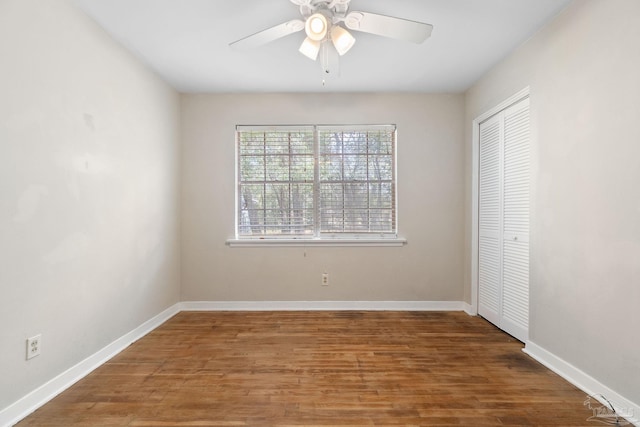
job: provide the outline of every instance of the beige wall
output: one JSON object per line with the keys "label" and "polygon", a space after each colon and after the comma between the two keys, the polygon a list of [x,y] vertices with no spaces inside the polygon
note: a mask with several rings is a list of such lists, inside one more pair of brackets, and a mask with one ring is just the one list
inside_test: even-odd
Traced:
{"label": "beige wall", "polygon": [[[179,95],[149,72],[67,0],[2,0],[0,8],[0,410],[179,301],[178,211],[179,155]],[[28,362],[25,358],[27,337],[42,333],[42,354]]]}
{"label": "beige wall", "polygon": [[[471,120],[525,86],[530,86],[533,141],[531,228],[531,314],[530,337],[533,342],[575,366],[637,404],[640,400],[640,341],[637,336],[640,325],[640,154],[640,49],[639,2],[635,0],[580,0],[574,2],[562,15],[472,87],[466,95],[467,242],[466,254],[470,253]],[[467,272],[465,295],[468,301],[470,279]],[[468,254],[465,269],[470,271]]]}
{"label": "beige wall", "polygon": [[[183,176],[182,187],[182,299],[216,301],[363,301],[461,301],[463,288],[463,212],[464,198],[463,97],[459,95],[291,94],[245,94],[241,95],[182,95]],[[394,123],[398,125],[398,164],[399,232],[409,243],[402,248],[306,248],[286,248],[229,248],[224,241],[234,235],[234,211],[235,172],[234,134],[235,124],[303,124]],[[330,274],[330,287],[321,287],[321,272]]]}

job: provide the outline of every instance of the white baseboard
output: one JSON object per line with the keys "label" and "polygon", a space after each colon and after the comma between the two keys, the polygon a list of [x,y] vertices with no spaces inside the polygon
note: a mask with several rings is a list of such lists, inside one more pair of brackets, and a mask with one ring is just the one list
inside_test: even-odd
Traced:
{"label": "white baseboard", "polygon": [[476,316],[477,315],[477,311],[472,305],[465,302],[462,302],[463,307],[463,311],[465,311],[468,315],[472,316]]}
{"label": "white baseboard", "polygon": [[313,311],[334,310],[338,311],[353,310],[378,311],[465,311],[464,302],[456,301],[188,301],[180,303],[183,311]]}
{"label": "white baseboard", "polygon": [[62,373],[4,409],[0,410],[0,426],[8,427],[15,424],[27,416],[65,390],[103,364],[130,345],[159,326],[180,311],[180,303],[173,305],[115,341]]}
{"label": "white baseboard", "polygon": [[606,397],[607,401],[613,405],[616,413],[622,416],[628,421],[636,425],[640,425],[640,405],[634,403],[627,399],[592,377],[581,370],[534,343],[529,341],[523,351],[577,387],[584,391],[586,395],[594,397],[604,404],[608,403],[602,400],[600,396]]}

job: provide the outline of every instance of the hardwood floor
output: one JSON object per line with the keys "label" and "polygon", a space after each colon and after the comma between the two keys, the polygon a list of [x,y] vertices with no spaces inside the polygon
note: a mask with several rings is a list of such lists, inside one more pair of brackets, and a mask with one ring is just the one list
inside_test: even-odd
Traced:
{"label": "hardwood floor", "polygon": [[512,425],[587,426],[591,411],[584,407],[585,394],[523,353],[522,344],[481,319],[456,312],[182,312],[139,341],[22,421],[17,426],[326,426],[413,426],[458,425],[467,426]]}

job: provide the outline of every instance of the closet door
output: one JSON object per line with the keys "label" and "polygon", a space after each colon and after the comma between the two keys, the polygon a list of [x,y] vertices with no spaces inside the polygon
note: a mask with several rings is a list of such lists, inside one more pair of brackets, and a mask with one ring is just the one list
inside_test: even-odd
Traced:
{"label": "closet door", "polygon": [[478,299],[478,310],[479,314],[494,324],[499,325],[501,312],[502,286],[501,268],[502,262],[501,240],[502,220],[502,172],[503,126],[500,113],[487,120],[480,125],[479,174],[479,222]]}
{"label": "closet door", "polygon": [[529,138],[529,99],[527,98],[504,111],[504,153],[503,218],[503,264],[502,321],[500,328],[523,341],[528,340],[529,296],[529,180],[530,173]]}
{"label": "closet door", "polygon": [[478,262],[479,294],[479,314],[520,340],[526,341],[528,337],[529,293],[529,101],[527,97],[480,124],[479,211],[479,258]]}

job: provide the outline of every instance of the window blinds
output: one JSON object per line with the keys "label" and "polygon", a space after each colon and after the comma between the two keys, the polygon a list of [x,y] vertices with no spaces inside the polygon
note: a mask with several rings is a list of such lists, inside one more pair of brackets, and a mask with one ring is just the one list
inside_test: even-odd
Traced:
{"label": "window blinds", "polygon": [[332,235],[373,234],[396,234],[395,125],[377,125],[373,126],[237,126],[238,185],[237,237],[320,237]]}

